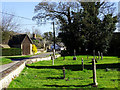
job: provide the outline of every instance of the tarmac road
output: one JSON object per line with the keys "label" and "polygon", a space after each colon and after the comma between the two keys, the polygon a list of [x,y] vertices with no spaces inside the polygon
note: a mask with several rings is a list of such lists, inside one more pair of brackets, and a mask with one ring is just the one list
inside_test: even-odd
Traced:
{"label": "tarmac road", "polygon": [[27,58],[23,59],[15,59],[11,60],[14,62],[8,64],[2,65],[0,65],[0,73],[5,70],[9,68],[18,62],[22,61],[23,60],[35,58],[40,58],[48,56],[51,54],[53,54],[53,52],[46,52],[48,53],[44,53],[37,55]]}

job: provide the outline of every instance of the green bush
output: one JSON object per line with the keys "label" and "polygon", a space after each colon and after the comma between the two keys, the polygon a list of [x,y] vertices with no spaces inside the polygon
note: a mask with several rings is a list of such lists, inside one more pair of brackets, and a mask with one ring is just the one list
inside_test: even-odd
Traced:
{"label": "green bush", "polygon": [[19,48],[1,48],[0,49],[2,49],[2,56],[8,56],[21,55],[21,51],[23,51]]}

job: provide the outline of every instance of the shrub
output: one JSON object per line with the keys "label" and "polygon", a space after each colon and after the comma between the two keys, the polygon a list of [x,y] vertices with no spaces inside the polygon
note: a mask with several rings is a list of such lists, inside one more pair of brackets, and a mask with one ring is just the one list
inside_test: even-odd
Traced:
{"label": "shrub", "polygon": [[19,48],[1,48],[0,49],[2,49],[2,56],[8,56],[21,55],[21,51],[23,51]]}
{"label": "shrub", "polygon": [[32,45],[32,49],[33,53],[37,53],[37,48],[33,43]]}

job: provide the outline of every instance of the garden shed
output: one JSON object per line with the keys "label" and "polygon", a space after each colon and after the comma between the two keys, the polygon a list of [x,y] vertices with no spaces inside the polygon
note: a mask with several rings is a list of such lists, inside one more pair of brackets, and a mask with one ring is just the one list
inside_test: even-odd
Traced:
{"label": "garden shed", "polygon": [[28,55],[32,54],[32,41],[27,34],[17,34],[19,35],[15,35],[9,40],[8,45],[12,48],[21,48],[22,50],[22,55]]}

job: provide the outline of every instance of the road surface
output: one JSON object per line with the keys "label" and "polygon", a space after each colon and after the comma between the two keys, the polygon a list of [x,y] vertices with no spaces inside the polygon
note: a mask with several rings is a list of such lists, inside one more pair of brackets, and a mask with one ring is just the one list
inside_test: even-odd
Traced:
{"label": "road surface", "polygon": [[0,65],[0,73],[5,70],[9,68],[18,62],[21,62],[19,61],[29,59],[36,58],[40,58],[48,56],[51,54],[53,54],[53,52],[46,52],[48,53],[44,53],[37,55],[27,58],[23,59],[15,59],[11,60],[14,62],[8,64],[2,65]]}

